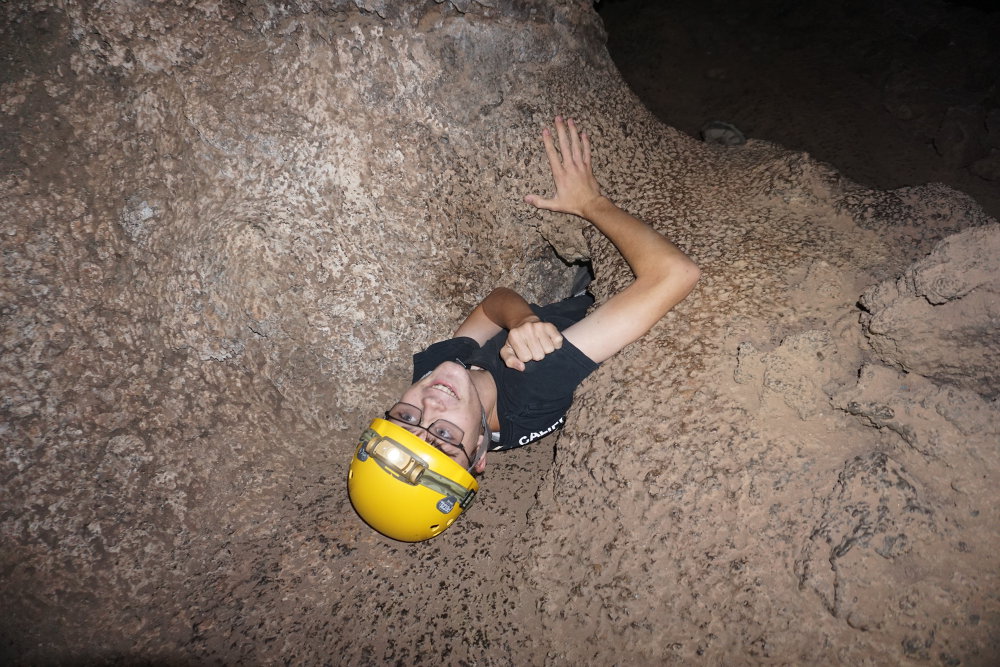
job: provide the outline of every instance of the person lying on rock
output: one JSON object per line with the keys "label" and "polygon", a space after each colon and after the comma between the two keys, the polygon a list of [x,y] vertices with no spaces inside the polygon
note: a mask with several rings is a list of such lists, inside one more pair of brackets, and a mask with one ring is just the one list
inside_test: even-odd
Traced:
{"label": "person lying on rock", "polygon": [[636,276],[631,284],[587,314],[593,300],[586,292],[544,307],[529,304],[511,289],[499,288],[490,293],[469,315],[449,339],[434,344],[414,356],[413,383],[395,405],[363,432],[349,468],[348,485],[350,498],[359,515],[373,528],[394,539],[411,542],[431,538],[449,527],[471,503],[479,487],[475,475],[485,469],[486,452],[526,446],[562,427],[576,387],[601,363],[641,336],[692,290],[701,272],[675,244],[604,197],[592,170],[590,141],[586,133],[578,132],[574,122],[555,117],[556,149],[550,129],[543,129],[542,140],[556,186],[553,198],[526,195],[525,202],[538,208],[575,215],[589,221],[615,245]]}

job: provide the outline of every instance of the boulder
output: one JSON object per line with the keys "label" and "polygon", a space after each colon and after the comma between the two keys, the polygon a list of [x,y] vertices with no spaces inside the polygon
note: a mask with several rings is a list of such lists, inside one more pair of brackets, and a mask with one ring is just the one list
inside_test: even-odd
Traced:
{"label": "boulder", "polygon": [[998,257],[1000,250],[1000,225],[990,224],[965,230],[940,242],[928,256],[916,262],[897,279],[884,281],[866,291],[861,297],[863,329],[878,357],[890,365],[940,381],[976,391],[987,397],[996,398],[1000,387],[1000,336],[996,324],[1000,316],[1000,289]]}

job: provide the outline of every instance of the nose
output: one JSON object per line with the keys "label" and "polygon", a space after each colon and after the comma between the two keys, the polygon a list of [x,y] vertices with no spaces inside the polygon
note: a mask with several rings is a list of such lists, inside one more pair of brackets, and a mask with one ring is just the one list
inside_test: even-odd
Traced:
{"label": "nose", "polygon": [[444,406],[444,399],[439,396],[435,396],[433,390],[423,396],[421,407],[424,419],[428,423],[433,422],[437,412],[443,410]]}

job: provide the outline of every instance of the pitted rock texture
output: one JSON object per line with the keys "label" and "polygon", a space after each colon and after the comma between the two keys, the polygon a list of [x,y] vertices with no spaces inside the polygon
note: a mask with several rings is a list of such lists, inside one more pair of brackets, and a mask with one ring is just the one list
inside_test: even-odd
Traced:
{"label": "pitted rock texture", "polygon": [[972,197],[955,191],[941,183],[930,183],[917,186],[906,186],[890,191],[882,191],[863,189],[847,193],[837,203],[838,209],[850,216],[858,225],[877,232],[885,241],[900,250],[909,251],[899,256],[908,262],[924,257],[942,238],[965,228],[984,225],[992,220]]}
{"label": "pitted rock texture", "polygon": [[[917,250],[884,230],[910,227],[929,251],[942,236],[933,268],[968,288],[959,303],[991,288],[989,266],[964,239],[996,230],[967,197],[940,186],[890,194],[862,187],[807,156],[758,139],[736,147],[708,146],[658,122],[632,95],[608,59],[600,20],[587,2],[331,2],[7,3],[2,9],[8,75],[2,81],[3,344],[0,593],[6,602],[0,637],[7,662],[411,664],[879,663],[987,664],[999,651],[997,404],[981,387],[992,371],[969,367],[944,374],[890,359],[867,340],[856,301],[867,288],[926,270]],[[459,524],[428,544],[398,545],[372,532],[353,514],[346,496],[345,469],[359,430],[407,384],[410,353],[451,332],[474,303],[500,283],[542,302],[565,294],[575,270],[564,262],[591,258],[599,300],[626,285],[632,276],[612,246],[578,221],[530,209],[520,198],[551,187],[538,132],[558,112],[574,116],[592,135],[597,176],[610,197],[666,233],[700,264],[704,276],[692,296],[581,386],[565,432],[530,447],[490,458],[481,497]],[[912,300],[901,293],[894,321],[905,325]]]}
{"label": "pitted rock texture", "polygon": [[1000,397],[1000,239],[1000,226],[992,224],[962,231],[945,239],[930,254],[907,269],[898,279],[883,282],[867,290],[861,297],[864,331],[876,353],[888,364],[948,383],[972,389],[990,398]]}
{"label": "pitted rock texture", "polygon": [[950,488],[976,498],[982,493],[989,495],[988,486],[997,473],[996,444],[1000,438],[1000,406],[973,391],[944,383],[938,383],[914,373],[903,373],[880,364],[866,364],[860,370],[856,384],[833,396],[833,403],[839,408],[860,418],[864,423],[899,437],[891,440],[895,446],[921,455],[907,457],[909,467],[930,463],[941,466],[935,478],[927,483],[941,485],[946,490]]}

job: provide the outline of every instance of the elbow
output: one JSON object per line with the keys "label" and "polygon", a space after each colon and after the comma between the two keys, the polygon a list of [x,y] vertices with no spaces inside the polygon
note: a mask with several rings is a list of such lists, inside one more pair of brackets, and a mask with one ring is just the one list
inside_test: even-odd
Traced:
{"label": "elbow", "polygon": [[650,277],[650,282],[645,283],[651,288],[650,296],[657,302],[662,304],[664,313],[686,298],[696,285],[701,275],[700,268],[685,255],[665,265],[656,277]]}
{"label": "elbow", "polygon": [[681,282],[686,288],[686,292],[690,292],[698,282],[701,276],[701,269],[691,260],[685,257],[685,260],[678,269],[679,277]]}
{"label": "elbow", "polygon": [[701,270],[692,260],[682,253],[677,253],[637,277],[628,289],[641,297],[651,311],[659,311],[661,316],[687,297],[701,277]]}
{"label": "elbow", "polygon": [[493,297],[494,298],[507,298],[512,297],[521,298],[519,293],[513,289],[505,286],[500,286],[493,289],[487,298]]}
{"label": "elbow", "polygon": [[673,292],[680,292],[685,295],[694,288],[701,276],[701,270],[691,259],[683,255],[665,265],[659,281],[662,286]]}

